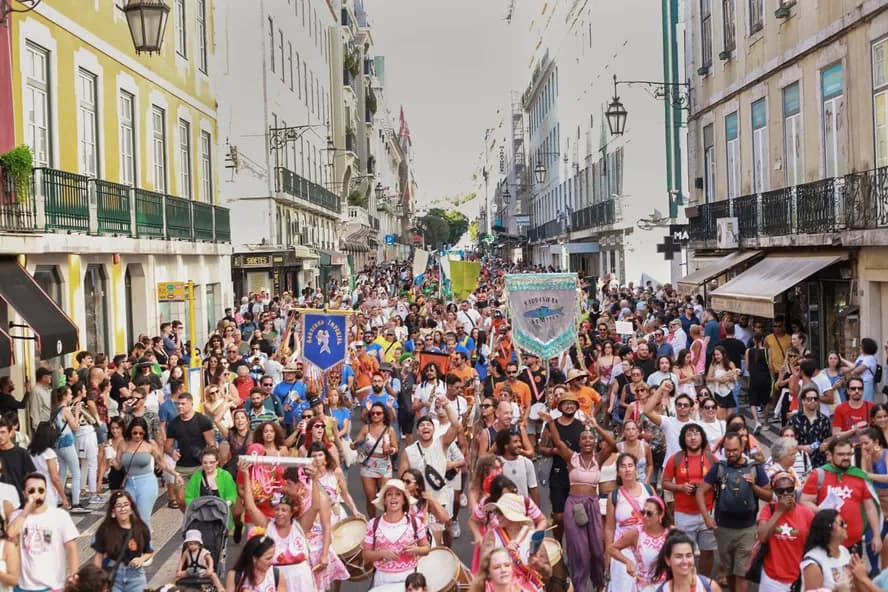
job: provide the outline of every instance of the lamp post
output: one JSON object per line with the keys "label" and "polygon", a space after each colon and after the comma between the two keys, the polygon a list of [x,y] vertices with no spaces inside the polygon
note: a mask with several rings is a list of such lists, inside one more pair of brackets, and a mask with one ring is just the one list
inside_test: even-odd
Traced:
{"label": "lamp post", "polygon": [[638,80],[618,81],[614,74],[614,95],[605,114],[611,134],[616,136],[624,134],[628,113],[618,95],[617,88],[619,84],[630,85],[637,84],[646,86],[654,89],[653,95],[655,99],[668,101],[674,108],[682,110],[689,110],[689,85],[685,83],[663,82]]}
{"label": "lamp post", "polygon": [[6,25],[6,19],[9,14],[14,13],[22,13],[34,10],[41,2],[41,0],[16,0],[23,6],[20,8],[13,7],[13,0],[0,0],[0,25]]}
{"label": "lamp post", "polygon": [[[548,172],[546,166],[539,160],[533,170],[535,179],[538,185],[542,185],[546,183]],[[550,156],[554,156],[557,158],[560,154],[557,152],[541,152],[536,155],[539,157]],[[567,155],[564,155],[564,162],[567,163]]]}
{"label": "lamp post", "polygon": [[125,14],[136,54],[147,53],[160,53],[162,47],[165,30],[170,10],[164,0],[130,0],[122,9]]}

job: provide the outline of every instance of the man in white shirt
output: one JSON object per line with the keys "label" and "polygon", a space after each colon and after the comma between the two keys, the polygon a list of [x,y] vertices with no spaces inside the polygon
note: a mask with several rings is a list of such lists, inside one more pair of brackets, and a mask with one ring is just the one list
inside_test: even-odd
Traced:
{"label": "man in white shirt", "polygon": [[519,494],[529,496],[538,506],[540,504],[536,472],[532,461],[524,455],[521,433],[517,430],[512,428],[498,431],[495,438],[495,446],[494,451],[500,458],[503,466],[502,473],[516,484]]}
{"label": "man in white shirt", "polygon": [[665,340],[671,344],[675,356],[677,357],[679,353],[687,348],[687,336],[682,329],[681,321],[678,319],[674,319],[669,324],[669,332]]}
{"label": "man in white shirt", "polygon": [[23,509],[13,514],[7,533],[10,539],[20,535],[20,575],[17,589],[23,591],[62,590],[69,579],[75,575],[79,566],[77,543],[78,531],[67,511],[46,505],[47,481],[41,473],[32,473],[26,476],[24,483],[24,497],[27,501]]}
{"label": "man in white shirt", "polygon": [[810,382],[816,385],[818,389],[820,397],[820,412],[824,415],[831,418],[834,414],[838,401],[836,400],[834,388],[827,375],[819,370],[817,363],[813,358],[805,358],[800,363],[800,372],[802,376],[802,384]]}
{"label": "man in white shirt", "polygon": [[470,307],[470,304],[468,300],[463,300],[460,304],[460,309],[457,315],[457,319],[463,326],[466,334],[470,334],[472,329],[478,326],[481,320],[481,316],[478,311]]}

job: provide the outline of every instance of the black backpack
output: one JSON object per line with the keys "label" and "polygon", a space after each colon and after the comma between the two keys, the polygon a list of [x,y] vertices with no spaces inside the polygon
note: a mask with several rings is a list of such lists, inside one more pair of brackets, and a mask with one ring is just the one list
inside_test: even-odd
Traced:
{"label": "black backpack", "polygon": [[719,512],[733,515],[751,512],[757,512],[758,502],[751,484],[743,478],[751,473],[755,481],[757,473],[757,463],[749,462],[739,467],[733,467],[723,460],[717,463],[717,477],[715,486],[716,496],[716,507]]}

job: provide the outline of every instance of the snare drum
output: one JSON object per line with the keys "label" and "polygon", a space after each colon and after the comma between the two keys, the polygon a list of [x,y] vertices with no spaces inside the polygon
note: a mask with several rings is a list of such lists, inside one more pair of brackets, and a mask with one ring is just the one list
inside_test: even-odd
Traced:
{"label": "snare drum", "polygon": [[366,565],[362,557],[363,541],[367,531],[367,522],[364,518],[350,517],[342,520],[333,526],[332,533],[331,548],[345,565],[350,576],[349,581],[360,581],[368,579],[373,573],[373,565]]}
{"label": "snare drum", "polygon": [[434,547],[427,556],[420,558],[417,570],[425,576],[429,592],[463,592],[468,590],[472,577],[471,573],[468,569],[448,547]]}

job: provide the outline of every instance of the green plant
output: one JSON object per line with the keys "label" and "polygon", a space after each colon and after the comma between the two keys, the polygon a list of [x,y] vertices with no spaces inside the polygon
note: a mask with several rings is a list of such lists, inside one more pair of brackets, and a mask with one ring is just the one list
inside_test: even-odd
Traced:
{"label": "green plant", "polygon": [[29,184],[33,168],[33,158],[30,148],[26,145],[21,145],[1,155],[0,156],[0,166],[6,174],[11,180],[13,188],[20,201],[26,198]]}
{"label": "green plant", "polygon": [[368,87],[365,101],[367,109],[369,110],[371,114],[375,114],[377,111],[377,99],[375,94],[372,88]]}
{"label": "green plant", "polygon": [[348,201],[348,205],[366,208],[368,204],[368,200],[367,196],[362,194],[360,190],[355,189],[349,193],[347,200]]}

